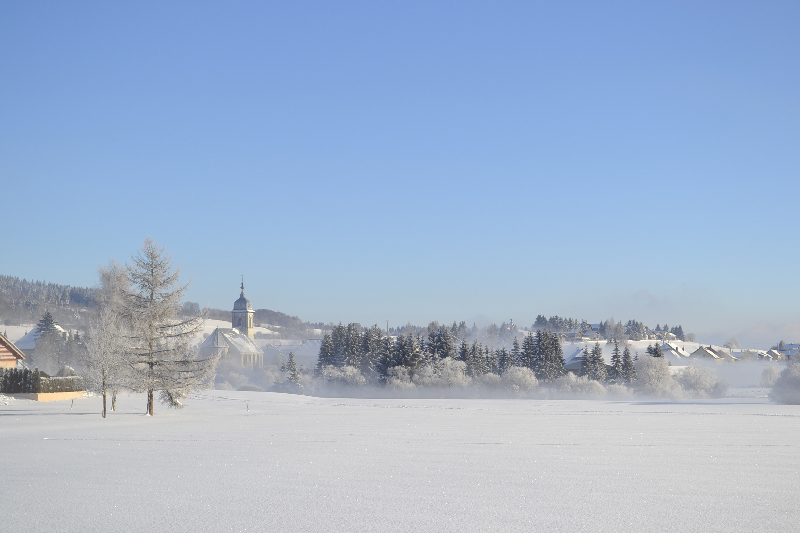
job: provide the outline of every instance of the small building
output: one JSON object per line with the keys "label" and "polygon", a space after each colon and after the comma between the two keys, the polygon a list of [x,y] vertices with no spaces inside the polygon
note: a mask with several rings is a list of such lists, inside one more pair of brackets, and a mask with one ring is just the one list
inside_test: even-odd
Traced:
{"label": "small building", "polygon": [[784,359],[783,355],[778,351],[774,349],[769,349],[766,353],[763,358],[763,359],[770,360],[780,360]]}
{"label": "small building", "polygon": [[0,334],[0,368],[7,369],[11,369],[16,368],[19,362],[25,359],[23,352],[13,343],[7,339],[4,335]]}
{"label": "small building", "polygon": [[662,352],[664,353],[665,357],[678,359],[682,359],[690,357],[690,353],[683,347],[673,342],[666,342],[662,344]]}

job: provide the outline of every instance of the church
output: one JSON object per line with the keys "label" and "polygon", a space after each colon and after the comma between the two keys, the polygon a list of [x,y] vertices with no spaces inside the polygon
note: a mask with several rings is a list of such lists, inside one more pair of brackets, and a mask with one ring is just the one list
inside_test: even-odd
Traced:
{"label": "church", "polygon": [[254,312],[250,301],[245,297],[243,280],[240,297],[234,303],[231,320],[231,328],[216,328],[210,336],[200,345],[200,353],[209,356],[221,352],[221,360],[235,361],[240,362],[242,366],[250,368],[263,368],[263,351],[254,343]]}

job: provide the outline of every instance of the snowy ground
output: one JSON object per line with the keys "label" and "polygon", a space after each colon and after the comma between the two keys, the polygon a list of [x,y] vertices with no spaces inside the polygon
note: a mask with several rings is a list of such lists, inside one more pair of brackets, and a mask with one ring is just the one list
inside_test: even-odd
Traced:
{"label": "snowy ground", "polygon": [[154,418],[142,416],[145,401],[141,395],[123,396],[118,411],[105,420],[98,416],[100,401],[97,397],[48,404],[0,397],[0,438],[1,530],[13,531],[611,531],[795,531],[800,515],[796,500],[800,484],[800,407],[772,405],[754,388],[722,400],[685,403],[592,401],[327,399],[272,393],[210,391],[189,400],[184,411],[169,411],[159,404]]}

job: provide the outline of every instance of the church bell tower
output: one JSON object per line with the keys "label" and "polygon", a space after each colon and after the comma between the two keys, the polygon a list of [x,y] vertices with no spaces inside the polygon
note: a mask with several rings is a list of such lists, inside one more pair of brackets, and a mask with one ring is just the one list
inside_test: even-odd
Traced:
{"label": "church bell tower", "polygon": [[240,297],[235,301],[232,313],[232,327],[238,329],[240,333],[254,340],[254,312],[250,302],[245,296],[244,292],[243,277],[242,280]]}

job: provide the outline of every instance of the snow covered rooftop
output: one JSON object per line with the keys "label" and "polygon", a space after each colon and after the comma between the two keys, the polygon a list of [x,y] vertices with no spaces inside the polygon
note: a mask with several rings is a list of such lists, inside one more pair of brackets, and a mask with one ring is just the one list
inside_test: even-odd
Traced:
{"label": "snow covered rooftop", "polygon": [[[19,350],[34,350],[36,346],[36,340],[38,336],[39,329],[37,325],[30,331],[20,339],[14,343]],[[55,324],[55,329],[61,333],[66,333],[66,331],[62,328],[59,325]]]}
{"label": "snow covered rooftop", "polygon": [[245,355],[262,355],[263,351],[250,339],[246,336],[240,333],[237,329],[231,328],[216,328],[212,334],[201,344],[201,348],[214,348],[233,349],[240,354]]}

